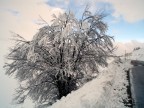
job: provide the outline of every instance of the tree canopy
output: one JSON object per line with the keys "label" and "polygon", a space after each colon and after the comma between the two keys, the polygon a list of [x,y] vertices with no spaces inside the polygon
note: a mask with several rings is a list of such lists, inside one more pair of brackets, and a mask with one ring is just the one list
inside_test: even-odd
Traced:
{"label": "tree canopy", "polygon": [[65,96],[73,90],[76,90],[78,87],[78,83],[85,77],[89,75],[90,77],[94,73],[98,73],[98,67],[99,65],[103,66],[107,66],[107,58],[112,54],[113,48],[112,37],[106,34],[108,28],[107,24],[102,19],[107,15],[100,13],[92,14],[90,11],[86,10],[83,12],[81,20],[75,17],[74,13],[70,12],[66,12],[58,16],[58,17],[54,15],[54,18],[51,25],[47,25],[39,29],[39,32],[35,35],[31,41],[28,41],[16,33],[17,38],[16,39],[16,45],[12,48],[11,48],[10,52],[7,57],[10,62],[6,63],[5,67],[6,69],[6,74],[11,75],[13,73],[20,83],[20,87],[16,91],[17,95],[15,96],[15,100],[17,100],[17,103],[23,103],[27,97],[30,97],[32,100],[40,105],[48,104],[52,103],[63,96]]}

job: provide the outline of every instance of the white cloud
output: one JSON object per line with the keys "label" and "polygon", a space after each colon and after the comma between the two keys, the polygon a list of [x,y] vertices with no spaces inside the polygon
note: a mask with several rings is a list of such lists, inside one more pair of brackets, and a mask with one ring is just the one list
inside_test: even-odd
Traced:
{"label": "white cloud", "polygon": [[[4,25],[0,27],[2,31],[4,31],[0,38],[5,37],[4,35],[5,35],[9,34],[5,32],[13,31],[17,33],[18,33],[23,36],[27,39],[31,39],[32,37],[36,32],[36,30],[41,26],[39,26],[33,22],[41,18],[38,16],[40,16],[44,19],[45,19],[49,24],[52,19],[52,14],[56,13],[54,14],[58,15],[60,13],[58,12],[63,12],[63,10],[59,8],[54,8],[47,5],[44,0],[35,0],[25,1],[15,0],[9,1],[5,0],[7,1],[1,1],[0,6],[1,11],[0,16],[1,20],[0,21],[1,25]],[[17,13],[17,15],[14,14]]]}
{"label": "white cloud", "polygon": [[[90,5],[90,9],[93,11],[94,11],[98,8],[106,9],[107,12],[108,9],[112,9],[113,7],[114,11],[112,15],[117,19],[121,18],[120,17],[124,18],[124,20],[131,23],[136,22],[142,20],[144,20],[144,8],[143,3],[144,5],[144,0],[89,0],[91,1],[84,0],[80,0],[76,2],[75,1],[75,5],[79,4],[80,5],[84,5],[88,4]],[[106,3],[103,5],[99,5],[97,6],[95,5],[101,2],[102,3]],[[112,6],[109,6],[110,5]]]}
{"label": "white cloud", "polygon": [[125,20],[131,23],[136,22],[142,20],[144,20],[144,15],[143,10],[144,12],[144,5],[143,7],[144,1],[142,0],[113,0],[109,1],[111,0],[105,0],[108,2],[112,4],[113,6],[115,11],[114,12],[113,16],[116,17],[122,16]]}

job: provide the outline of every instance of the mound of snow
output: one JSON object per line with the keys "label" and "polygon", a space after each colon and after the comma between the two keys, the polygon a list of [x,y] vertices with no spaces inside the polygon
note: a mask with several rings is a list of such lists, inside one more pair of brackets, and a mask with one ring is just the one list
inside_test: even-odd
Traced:
{"label": "mound of snow", "polygon": [[130,67],[129,62],[125,63],[121,63],[117,61],[110,63],[110,65],[101,72],[97,78],[87,83],[82,87],[78,90],[75,91],[58,101],[56,103],[49,107],[50,108],[128,108],[124,106],[123,100],[126,100],[128,96],[127,95],[126,87],[128,84],[126,78],[126,74],[125,70]]}
{"label": "mound of snow", "polygon": [[[114,62],[110,63],[108,67],[104,69],[100,69],[101,71],[101,72],[97,77],[97,78],[85,84],[84,86],[77,90],[72,92],[72,93],[67,96],[62,98],[62,99],[57,101],[56,103],[49,107],[50,108],[126,108],[130,107],[125,105],[125,104],[128,100],[127,85],[128,87],[127,75],[126,70],[127,70],[131,67],[130,62],[131,59],[134,60],[143,60],[144,62],[144,48],[142,48],[138,50],[135,50],[131,53],[128,54],[127,59],[130,59],[130,60],[124,60],[120,62],[115,60]],[[127,104],[129,104],[128,102]]]}

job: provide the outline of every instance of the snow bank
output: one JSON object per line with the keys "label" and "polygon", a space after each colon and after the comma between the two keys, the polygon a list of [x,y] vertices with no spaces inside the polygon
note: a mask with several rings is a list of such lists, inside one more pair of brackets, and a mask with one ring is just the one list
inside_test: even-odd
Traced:
{"label": "snow bank", "polygon": [[[130,67],[129,63],[123,63],[123,64],[117,61],[113,62],[104,70],[102,71],[98,77],[90,82],[87,83],[82,87],[78,90],[73,92],[67,96],[58,101],[50,107],[48,108],[125,108],[124,104],[123,104],[122,100],[127,98],[126,91],[126,85],[128,84],[126,80],[126,73],[124,70],[129,67]],[[120,89],[121,91],[118,90]]]}
{"label": "snow bank", "polygon": [[[74,91],[70,94],[68,96],[64,97],[48,108],[128,108],[128,106],[124,103],[128,101],[127,86],[128,86],[127,75],[126,70],[127,70],[131,67],[130,62],[131,58],[133,60],[143,60],[144,62],[144,48],[141,48],[141,49],[133,51],[129,56],[130,57],[126,58],[130,60],[124,60],[120,62],[117,60],[113,61],[115,62],[110,63],[108,67],[104,69],[100,69],[101,71],[101,72],[97,78],[87,83],[82,87],[78,90]],[[129,104],[128,102],[127,105]]]}
{"label": "snow bank", "polygon": [[107,98],[106,106],[105,104],[104,108],[130,108],[128,107],[129,103],[128,102],[129,98],[128,100],[127,88],[128,84],[127,75],[126,71],[131,67],[130,62],[130,60],[125,61],[124,59],[122,63],[123,64],[119,64],[116,66],[115,75],[112,82],[113,82],[113,85],[109,88],[110,90],[108,91],[110,91],[108,95],[109,96],[105,96],[105,95],[103,96]]}

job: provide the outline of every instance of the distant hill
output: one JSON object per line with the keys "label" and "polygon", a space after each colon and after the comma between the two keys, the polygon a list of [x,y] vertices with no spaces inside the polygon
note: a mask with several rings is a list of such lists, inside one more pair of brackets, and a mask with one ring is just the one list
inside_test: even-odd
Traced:
{"label": "distant hill", "polygon": [[144,41],[143,43],[141,42],[140,42],[133,40],[134,41],[126,42],[115,42],[114,44],[117,48],[117,50],[115,52],[116,55],[121,55],[125,54],[125,50],[127,54],[128,53],[129,53],[133,51],[133,49],[137,47],[144,48]]}
{"label": "distant hill", "polygon": [[140,49],[132,51],[132,55],[131,55],[130,59],[137,60],[144,61],[144,48],[140,48]]}

